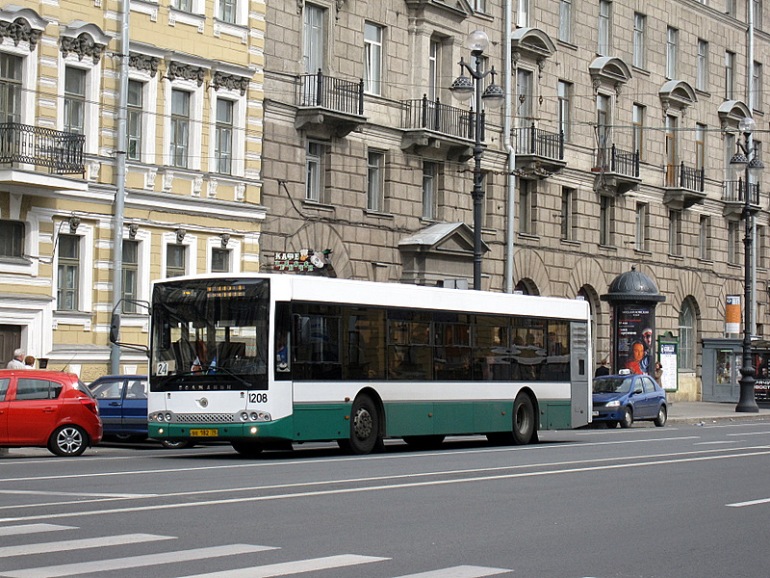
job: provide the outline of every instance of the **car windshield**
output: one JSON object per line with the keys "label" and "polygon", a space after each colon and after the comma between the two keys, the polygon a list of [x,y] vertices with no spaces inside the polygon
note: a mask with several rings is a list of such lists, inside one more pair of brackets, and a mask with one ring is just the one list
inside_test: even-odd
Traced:
{"label": "car windshield", "polygon": [[593,385],[593,393],[626,393],[630,392],[632,383],[632,378],[626,377],[607,377],[609,378],[595,379]]}

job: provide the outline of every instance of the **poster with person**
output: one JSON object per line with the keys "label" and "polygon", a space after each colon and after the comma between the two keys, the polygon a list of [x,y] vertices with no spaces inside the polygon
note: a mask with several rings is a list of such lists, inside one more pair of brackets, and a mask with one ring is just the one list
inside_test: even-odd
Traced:
{"label": "poster with person", "polygon": [[615,368],[627,369],[636,374],[650,374],[654,368],[654,308],[648,305],[638,304],[629,304],[616,307],[615,313],[617,317],[615,326],[616,330],[615,340],[616,346]]}

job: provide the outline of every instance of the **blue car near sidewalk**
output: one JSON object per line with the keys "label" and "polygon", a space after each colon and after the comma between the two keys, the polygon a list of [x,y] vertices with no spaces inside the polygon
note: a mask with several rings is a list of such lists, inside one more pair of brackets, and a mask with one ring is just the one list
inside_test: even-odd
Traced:
{"label": "blue car near sidewalk", "polygon": [[652,376],[644,374],[632,374],[626,370],[621,370],[621,374],[596,377],[593,382],[593,422],[605,422],[609,428],[614,428],[619,424],[624,428],[630,427],[634,421],[648,420],[653,421],[656,426],[663,427],[667,420],[667,412],[668,406],[665,392]]}
{"label": "blue car near sidewalk", "polygon": [[[104,438],[125,442],[146,440],[148,436],[148,411],[147,396],[148,380],[146,375],[107,375],[99,378],[89,384],[89,388],[97,401],[103,424]],[[162,445],[167,448],[176,449],[192,446],[189,442],[180,442],[162,441]]]}

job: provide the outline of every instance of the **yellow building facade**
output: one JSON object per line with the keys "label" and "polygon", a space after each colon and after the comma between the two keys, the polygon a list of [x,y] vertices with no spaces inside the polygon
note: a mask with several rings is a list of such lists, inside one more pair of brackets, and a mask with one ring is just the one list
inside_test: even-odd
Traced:
{"label": "yellow building facade", "polygon": [[53,369],[68,369],[88,381],[111,371],[145,373],[147,360],[141,352],[112,352],[108,339],[111,313],[116,306],[123,313],[122,340],[146,345],[149,335],[146,308],[153,280],[189,273],[258,271],[260,225],[266,214],[261,202],[262,87],[265,2],[240,0],[176,0],[170,4],[142,0],[0,4],[0,313],[0,350],[3,366],[18,347]]}

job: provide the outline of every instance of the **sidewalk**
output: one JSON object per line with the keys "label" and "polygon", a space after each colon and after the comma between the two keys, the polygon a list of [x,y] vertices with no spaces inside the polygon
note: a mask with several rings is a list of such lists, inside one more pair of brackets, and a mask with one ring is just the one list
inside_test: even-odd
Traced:
{"label": "sidewalk", "polygon": [[770,407],[760,404],[758,413],[735,412],[736,402],[723,403],[715,402],[669,402],[668,423],[710,423],[718,421],[743,421],[770,420]]}

